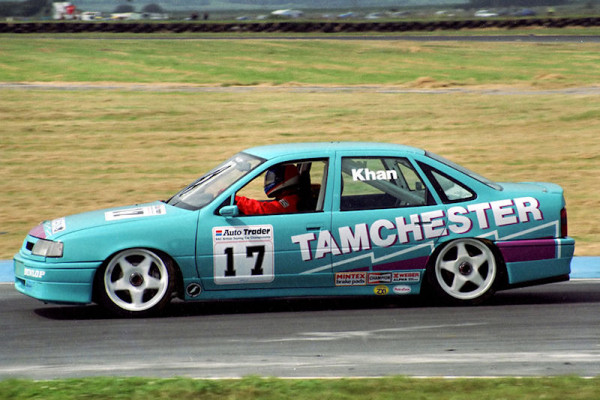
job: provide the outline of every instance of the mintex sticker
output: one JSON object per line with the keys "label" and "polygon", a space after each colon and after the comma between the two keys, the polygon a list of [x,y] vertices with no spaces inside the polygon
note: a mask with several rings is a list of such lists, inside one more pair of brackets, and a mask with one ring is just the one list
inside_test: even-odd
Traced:
{"label": "mintex sticker", "polygon": [[335,286],[359,286],[366,285],[367,276],[367,272],[343,272],[335,274]]}
{"label": "mintex sticker", "polygon": [[162,215],[166,214],[166,208],[164,204],[159,204],[157,205],[136,207],[118,210],[109,211],[105,212],[105,220],[108,221],[122,220],[125,219],[138,218],[151,216]]}
{"label": "mintex sticker", "polygon": [[244,284],[267,283],[272,282],[274,278],[274,237],[272,225],[255,225],[251,226],[234,226],[214,227],[212,231],[213,245],[213,256],[214,278],[215,284]]}

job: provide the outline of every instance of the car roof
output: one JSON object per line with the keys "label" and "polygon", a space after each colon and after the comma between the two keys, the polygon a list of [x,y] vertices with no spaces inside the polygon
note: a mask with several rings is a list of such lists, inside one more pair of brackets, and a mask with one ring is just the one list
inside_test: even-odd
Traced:
{"label": "car roof", "polygon": [[386,152],[393,151],[397,151],[407,153],[424,154],[424,150],[414,147],[391,143],[363,142],[314,142],[312,143],[291,143],[268,145],[255,147],[244,150],[244,152],[266,159],[271,159],[286,155],[301,154],[305,155],[312,153],[316,156],[320,156],[338,151],[382,151]]}

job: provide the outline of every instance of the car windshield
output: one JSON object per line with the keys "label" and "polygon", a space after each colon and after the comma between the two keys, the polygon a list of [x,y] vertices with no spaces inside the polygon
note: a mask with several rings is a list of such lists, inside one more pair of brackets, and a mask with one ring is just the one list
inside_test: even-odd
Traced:
{"label": "car windshield", "polygon": [[484,177],[476,173],[445,158],[436,154],[426,151],[426,156],[427,156],[448,166],[476,180],[496,190],[502,190],[503,188],[499,184]]}
{"label": "car windshield", "polygon": [[263,162],[264,160],[245,153],[239,153],[221,164],[182,190],[167,201],[167,204],[186,209],[193,210],[199,209],[207,205],[218,195],[234,183],[247,174]]}

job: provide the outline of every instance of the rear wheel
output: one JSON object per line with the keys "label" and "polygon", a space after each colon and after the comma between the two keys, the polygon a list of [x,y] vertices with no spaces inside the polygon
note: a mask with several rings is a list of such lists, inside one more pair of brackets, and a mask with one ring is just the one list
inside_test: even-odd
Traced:
{"label": "rear wheel", "polygon": [[167,257],[163,257],[152,251],[142,248],[125,250],[114,255],[105,266],[98,280],[98,291],[101,304],[116,314],[124,316],[146,316],[154,314],[162,310],[170,301],[174,284],[174,269],[172,263]]}
{"label": "rear wheel", "polygon": [[474,239],[458,239],[447,244],[442,248],[436,258],[429,275],[431,284],[436,293],[442,300],[455,304],[478,304],[490,298],[494,292],[494,283],[498,274],[498,264],[492,250],[484,242]]}

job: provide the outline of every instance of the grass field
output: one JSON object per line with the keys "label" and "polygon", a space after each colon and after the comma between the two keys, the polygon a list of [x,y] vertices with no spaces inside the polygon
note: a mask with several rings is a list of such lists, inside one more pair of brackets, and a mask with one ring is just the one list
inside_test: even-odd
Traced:
{"label": "grass field", "polygon": [[100,40],[14,38],[2,41],[0,48],[0,82],[90,82],[159,83],[227,86],[232,85],[287,85],[291,84],[328,85],[393,85],[412,86],[419,85],[424,77],[434,86],[497,85],[523,85],[540,88],[590,85],[597,84],[600,68],[598,52],[599,44],[563,43],[518,43],[437,42],[425,43],[401,41],[237,40],[169,40],[167,36],[161,40]]}
{"label": "grass field", "polygon": [[[600,255],[600,227],[592,211],[600,208],[598,177],[600,162],[598,91],[579,90],[565,93],[564,88],[593,87],[600,76],[600,45],[559,43],[422,43],[398,41],[340,41],[133,40],[17,39],[4,40],[0,45],[0,82],[97,85],[96,89],[42,90],[0,89],[0,152],[3,180],[0,196],[0,258],[10,258],[18,249],[27,231],[41,220],[87,210],[165,198],[227,156],[239,150],[262,143],[337,140],[364,140],[402,143],[427,148],[499,181],[553,181],[566,188],[571,235],[577,239],[576,255]],[[197,90],[203,86],[212,86],[211,90]],[[459,89],[439,92],[431,89]]]}
{"label": "grass field", "polygon": [[240,380],[221,380],[217,381],[184,379],[98,378],[35,382],[19,380],[0,381],[0,400],[46,400],[109,399],[144,400],[148,399],[209,400],[215,399],[244,400],[324,399],[341,400],[369,399],[373,400],[386,399],[420,400],[425,399],[448,400],[497,400],[501,399],[522,400],[596,400],[600,394],[599,378],[587,379],[573,377],[539,378],[463,379],[454,380],[395,377],[377,379],[303,380],[265,379],[249,377]]}

